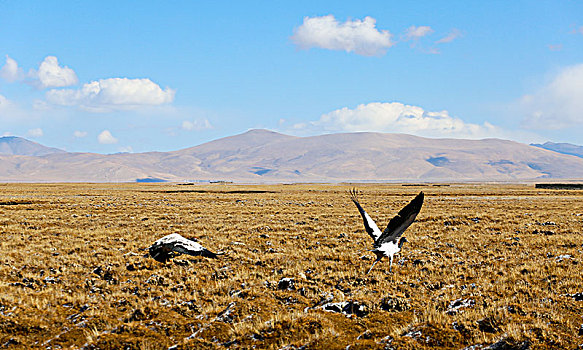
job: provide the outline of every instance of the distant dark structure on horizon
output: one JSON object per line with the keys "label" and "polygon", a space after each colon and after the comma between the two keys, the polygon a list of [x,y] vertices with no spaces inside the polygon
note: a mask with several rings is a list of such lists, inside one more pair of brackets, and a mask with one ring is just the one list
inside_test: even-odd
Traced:
{"label": "distant dark structure on horizon", "polygon": [[535,188],[540,189],[544,189],[563,190],[583,190],[583,183],[578,184],[576,183],[543,183],[539,184],[535,184]]}

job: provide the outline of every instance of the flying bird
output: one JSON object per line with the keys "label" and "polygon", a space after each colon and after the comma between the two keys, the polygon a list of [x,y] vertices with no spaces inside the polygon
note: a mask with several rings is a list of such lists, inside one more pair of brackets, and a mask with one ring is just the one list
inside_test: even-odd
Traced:
{"label": "flying bird", "polygon": [[202,256],[210,258],[216,258],[218,255],[205,248],[197,242],[186,238],[176,233],[174,233],[163,237],[153,243],[148,249],[151,257],[160,262],[165,262],[169,259],[177,255],[186,254],[193,256]]}
{"label": "flying bird", "polygon": [[394,255],[400,251],[403,244],[407,239],[401,236],[406,229],[412,224],[420,211],[424,200],[424,194],[422,191],[394,217],[390,221],[385,230],[381,232],[375,223],[358,202],[356,189],[350,191],[351,198],[357,207],[362,217],[366,231],[374,241],[372,252],[376,254],[377,258],[371,267],[367,272],[367,274],[371,271],[375,264],[384,257],[390,257],[390,272],[392,272],[392,264]]}

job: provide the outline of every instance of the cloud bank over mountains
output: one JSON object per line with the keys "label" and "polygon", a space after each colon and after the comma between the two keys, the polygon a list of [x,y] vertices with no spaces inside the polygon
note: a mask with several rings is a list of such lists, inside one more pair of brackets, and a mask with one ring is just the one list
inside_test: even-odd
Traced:
{"label": "cloud bank over mountains", "polygon": [[476,124],[464,122],[462,119],[450,116],[448,111],[427,111],[420,107],[396,102],[375,102],[359,105],[355,108],[344,107],[322,115],[320,119],[307,123],[300,123],[293,126],[297,130],[309,130],[313,132],[357,132],[368,131],[412,134],[427,137],[446,137],[476,139],[492,137],[506,137],[511,133],[490,123]]}

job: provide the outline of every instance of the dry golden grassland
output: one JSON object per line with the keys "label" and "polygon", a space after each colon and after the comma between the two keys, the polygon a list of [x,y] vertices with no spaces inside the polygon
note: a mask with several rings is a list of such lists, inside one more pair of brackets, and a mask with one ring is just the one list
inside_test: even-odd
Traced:
{"label": "dry golden grassland", "polygon": [[[395,259],[392,273],[388,273],[388,258],[376,265],[369,275],[364,274],[374,260],[370,237],[365,233],[361,218],[346,192],[352,185],[281,185],[275,186],[144,184],[0,184],[0,348],[169,349],[257,348],[262,349],[349,349],[390,348],[396,349],[455,348],[481,349],[495,343],[498,349],[577,349],[583,342],[583,274],[583,191],[540,190],[531,185],[455,185],[445,186],[357,185],[361,203],[382,230],[390,219],[422,189],[427,196],[416,222],[404,234],[409,240]],[[164,265],[146,256],[144,249],[155,240],[172,232],[195,239],[212,251],[226,253],[217,259],[180,255]],[[330,302],[352,302],[346,313],[323,310]],[[283,278],[293,278],[293,284],[286,284]]]}

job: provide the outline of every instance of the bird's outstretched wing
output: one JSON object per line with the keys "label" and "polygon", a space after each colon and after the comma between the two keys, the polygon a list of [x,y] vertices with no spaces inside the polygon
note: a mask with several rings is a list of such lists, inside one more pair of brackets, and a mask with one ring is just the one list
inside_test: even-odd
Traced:
{"label": "bird's outstretched wing", "polygon": [[173,253],[182,254],[187,254],[193,256],[203,256],[211,258],[216,258],[218,255],[210,251],[195,241],[185,238],[178,234],[174,233],[161,238],[152,244],[149,248],[150,255],[157,261],[164,262],[173,256]]}
{"label": "bird's outstretched wing", "polygon": [[372,239],[376,242],[382,234],[380,230],[372,219],[361,206],[358,201],[357,196],[357,192],[354,188],[349,191],[352,200],[357,207],[363,219],[364,224],[366,232],[370,235]]}
{"label": "bird's outstretched wing", "polygon": [[384,243],[392,241],[401,236],[404,231],[412,224],[420,211],[423,203],[424,197],[423,192],[420,192],[413,200],[402,209],[400,211],[396,216],[391,219],[387,227],[375,242],[375,247],[377,247]]}

